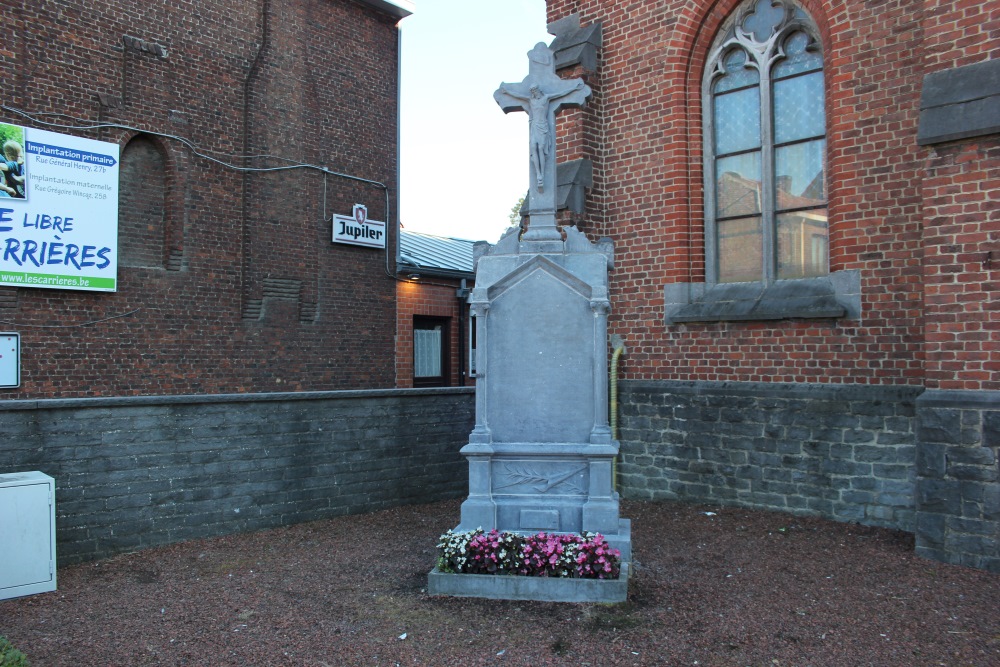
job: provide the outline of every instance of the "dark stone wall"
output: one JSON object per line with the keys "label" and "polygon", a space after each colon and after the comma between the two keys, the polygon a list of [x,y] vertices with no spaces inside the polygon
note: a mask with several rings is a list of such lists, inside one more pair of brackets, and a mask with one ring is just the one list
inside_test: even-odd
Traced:
{"label": "dark stone wall", "polygon": [[915,447],[915,388],[751,383],[649,381],[622,382],[620,488],[625,497],[680,500],[751,507],[812,515],[912,531],[914,523]]}
{"label": "dark stone wall", "polygon": [[[186,540],[466,495],[467,467],[459,452],[474,424],[473,388],[415,390],[383,390],[279,394],[0,401],[0,421],[6,439],[0,454],[0,472],[39,470],[56,478],[57,546],[60,565],[110,556],[115,553]],[[918,555],[1000,573],[1000,396],[997,392],[919,391],[911,388],[628,381],[621,386],[619,487],[625,497],[734,505],[812,515],[915,532]]]}
{"label": "dark stone wall", "polygon": [[106,557],[121,552],[192,539],[463,496],[467,491],[467,465],[459,452],[474,424],[472,389],[424,389],[244,395],[193,396],[27,401],[0,401],[4,445],[0,450],[0,472],[39,470],[56,479],[57,551],[59,565]]}
{"label": "dark stone wall", "polygon": [[1000,447],[1000,392],[944,391],[928,391],[918,399],[918,439],[916,512],[916,549],[919,554],[937,560],[1000,572],[1000,469],[997,464]]}
{"label": "dark stone wall", "polygon": [[915,533],[917,554],[937,560],[1000,573],[1000,392],[921,390],[917,388],[709,382],[630,382],[622,382],[620,490],[626,497],[682,500],[705,503],[754,507],[899,529]]}

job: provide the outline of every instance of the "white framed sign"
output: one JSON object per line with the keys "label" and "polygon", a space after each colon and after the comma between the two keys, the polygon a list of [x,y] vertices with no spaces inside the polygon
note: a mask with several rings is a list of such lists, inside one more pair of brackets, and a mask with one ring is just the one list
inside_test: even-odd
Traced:
{"label": "white framed sign", "polygon": [[0,285],[95,291],[117,291],[119,148],[117,144],[0,123],[1,160],[0,165]]}
{"label": "white framed sign", "polygon": [[20,334],[10,332],[0,332],[0,388],[16,388],[20,386]]}
{"label": "white framed sign", "polygon": [[367,216],[367,207],[360,204],[354,204],[352,216],[346,216],[334,215],[333,220],[333,242],[337,243],[385,249],[386,245],[386,222],[369,220]]}

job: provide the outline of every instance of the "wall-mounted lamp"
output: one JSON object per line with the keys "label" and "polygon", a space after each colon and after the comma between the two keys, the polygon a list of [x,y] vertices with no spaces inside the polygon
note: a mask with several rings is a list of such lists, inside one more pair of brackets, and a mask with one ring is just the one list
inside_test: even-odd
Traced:
{"label": "wall-mounted lamp", "polygon": [[420,280],[421,276],[417,273],[412,273],[407,275],[408,280],[416,281]]}

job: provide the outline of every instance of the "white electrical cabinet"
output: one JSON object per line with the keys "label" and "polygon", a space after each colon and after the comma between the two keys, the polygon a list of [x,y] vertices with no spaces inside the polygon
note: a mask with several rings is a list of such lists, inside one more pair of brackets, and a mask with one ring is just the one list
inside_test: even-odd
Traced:
{"label": "white electrical cabinet", "polygon": [[53,478],[40,472],[26,472],[0,475],[0,600],[56,590],[55,515],[55,486]]}
{"label": "white electrical cabinet", "polygon": [[20,386],[20,334],[11,332],[0,332],[0,388],[15,388]]}

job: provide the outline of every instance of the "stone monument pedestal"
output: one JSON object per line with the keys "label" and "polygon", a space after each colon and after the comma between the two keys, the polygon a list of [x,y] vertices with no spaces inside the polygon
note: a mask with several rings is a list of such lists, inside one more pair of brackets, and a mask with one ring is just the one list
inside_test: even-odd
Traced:
{"label": "stone monument pedestal", "polygon": [[539,243],[518,240],[517,230],[512,230],[477,260],[477,280],[469,299],[477,329],[476,426],[461,453],[470,461],[469,497],[463,504],[459,530],[492,529],[515,532],[600,532],[621,552],[624,560],[630,560],[630,522],[619,517],[619,498],[614,488],[613,462],[620,448],[611,437],[608,408],[607,272],[613,261],[612,243],[591,244],[579,230],[568,228],[565,241]]}
{"label": "stone monument pedestal", "polygon": [[612,467],[618,452],[618,444],[597,446],[568,443],[498,443],[491,445],[471,443],[460,450],[470,464],[470,495],[462,506],[461,521],[455,532],[483,529],[531,534],[541,532],[574,533],[601,533],[609,544],[620,551],[623,563],[631,560],[630,520],[619,517],[618,493],[613,490]]}
{"label": "stone monument pedestal", "polygon": [[[560,230],[556,223],[555,113],[561,108],[583,105],[591,92],[581,79],[562,80],[555,73],[551,51],[541,42],[529,52],[529,74],[521,83],[502,84],[493,96],[504,111],[527,111],[529,119],[530,226],[522,237],[514,227],[476,260],[476,285],[468,299],[476,322],[476,425],[461,453],[469,460],[469,495],[462,506],[459,533],[479,529],[522,533],[599,533],[620,552],[624,563],[631,562],[630,521],[619,516],[619,496],[614,489],[613,466],[620,447],[612,438],[608,409],[608,271],[613,263],[613,248],[609,239],[593,244],[574,227]],[[474,595],[487,584],[479,584],[462,594],[445,587],[439,574],[429,582],[431,594]],[[565,579],[565,585],[577,589],[568,597],[515,598],[587,601],[587,588],[573,585],[587,580]],[[627,580],[612,594],[623,600]],[[548,587],[516,586],[518,590],[542,590]],[[627,579],[628,567],[622,567],[622,577]]]}

